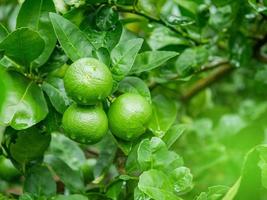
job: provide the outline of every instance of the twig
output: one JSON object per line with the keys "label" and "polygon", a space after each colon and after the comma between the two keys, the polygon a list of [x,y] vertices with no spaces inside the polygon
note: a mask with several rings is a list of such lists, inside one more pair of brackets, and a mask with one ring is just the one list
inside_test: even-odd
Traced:
{"label": "twig", "polygon": [[266,63],[267,63],[267,56],[262,54],[261,49],[262,51],[262,47],[267,43],[267,35],[265,35],[261,40],[257,40],[259,41],[255,44],[253,52],[254,52],[254,57],[260,61]]}
{"label": "twig", "polygon": [[194,38],[193,38],[181,31],[180,31],[174,27],[160,19],[157,19],[146,14],[135,9],[135,7],[133,8],[127,8],[116,5],[115,5],[118,11],[121,12],[130,13],[138,15],[143,17],[147,19],[151,22],[154,22],[162,25],[168,28],[172,31],[179,35],[180,36],[185,38],[189,40],[195,44],[199,44],[202,42],[200,42]]}
{"label": "twig", "polygon": [[199,80],[190,88],[182,95],[181,99],[185,101],[190,99],[207,87],[220,79],[230,72],[234,69],[229,63],[225,63],[217,68],[208,76],[204,78]]}
{"label": "twig", "polygon": [[[196,75],[213,69],[221,65],[229,63],[228,62],[228,60],[221,60],[219,61],[215,61],[210,63],[206,65],[203,65],[200,69],[195,72],[194,71],[194,75]],[[176,75],[169,78],[168,77],[168,81],[174,81],[180,79],[178,78],[183,78],[178,74]],[[158,84],[157,82],[153,82],[149,84],[149,86],[150,90],[154,89]]]}

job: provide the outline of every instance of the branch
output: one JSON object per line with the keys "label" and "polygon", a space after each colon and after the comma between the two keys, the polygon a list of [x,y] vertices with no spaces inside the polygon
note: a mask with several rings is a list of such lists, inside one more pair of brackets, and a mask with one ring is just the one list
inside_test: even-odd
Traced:
{"label": "branch", "polygon": [[220,66],[213,71],[210,76],[204,78],[199,80],[190,88],[182,95],[181,99],[185,101],[190,99],[200,92],[201,91],[209,86],[220,79],[224,77],[224,75],[228,74],[229,73],[234,69],[229,63],[225,63]]}
{"label": "branch", "polygon": [[254,57],[260,61],[264,63],[267,63],[267,56],[262,54],[261,49],[262,51],[262,47],[267,43],[267,35],[265,35],[262,39],[258,40],[259,41],[255,44],[253,52],[254,52]]}
{"label": "branch", "polygon": [[[221,60],[217,60],[216,62],[216,60],[208,64],[204,65],[198,70],[193,73],[193,75],[195,75],[205,72],[209,71],[215,68],[224,64],[227,64],[228,62],[228,60],[223,59]],[[173,81],[181,79],[179,78],[184,78],[182,77],[178,74],[175,74],[177,75],[168,78],[168,81]],[[155,82],[151,82],[149,85],[150,90],[152,90],[156,87],[157,87],[159,83]]]}
{"label": "branch", "polygon": [[118,11],[121,12],[130,13],[141,16],[147,19],[151,22],[154,22],[162,25],[168,28],[172,31],[179,35],[179,36],[184,37],[184,38],[189,40],[193,43],[196,44],[200,44],[200,42],[194,38],[193,38],[186,34],[182,31],[179,30],[165,22],[163,20],[154,18],[144,13],[139,11],[134,8],[127,8],[116,5],[115,5]]}

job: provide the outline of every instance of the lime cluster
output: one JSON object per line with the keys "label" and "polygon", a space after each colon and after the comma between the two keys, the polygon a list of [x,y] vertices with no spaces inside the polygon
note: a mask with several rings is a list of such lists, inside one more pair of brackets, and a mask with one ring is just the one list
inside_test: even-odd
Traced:
{"label": "lime cluster", "polygon": [[83,58],[76,61],[68,68],[64,77],[64,83],[65,89],[69,97],[75,101],[63,114],[62,124],[66,135],[70,138],[80,143],[91,144],[99,142],[107,132],[109,128],[115,136],[121,139],[129,141],[137,138],[145,132],[148,123],[152,112],[151,104],[143,97],[137,94],[127,93],[120,96],[111,104],[107,116],[102,107],[100,102],[106,99],[112,93],[113,82],[112,75],[107,66],[96,59],[92,58]]}

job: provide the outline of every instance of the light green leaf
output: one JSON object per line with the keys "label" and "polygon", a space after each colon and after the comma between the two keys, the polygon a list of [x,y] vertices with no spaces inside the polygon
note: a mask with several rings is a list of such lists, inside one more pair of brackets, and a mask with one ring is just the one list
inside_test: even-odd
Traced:
{"label": "light green leaf", "polygon": [[126,77],[119,83],[118,90],[119,92],[126,93],[132,93],[139,94],[146,98],[149,102],[151,102],[151,98],[149,89],[145,82],[141,79],[137,77]]}
{"label": "light green leaf", "polygon": [[13,128],[19,130],[28,128],[39,122],[45,118],[48,112],[47,105],[43,94],[41,88],[31,81],[26,79],[21,75],[15,72],[8,72],[3,69],[0,69],[0,78],[1,76],[0,85],[0,92],[1,90],[0,99],[0,124],[7,126],[9,125]]}
{"label": "light green leaf", "polygon": [[162,139],[166,144],[168,148],[170,148],[180,136],[184,133],[186,129],[186,125],[182,124],[176,124],[172,126],[166,133],[163,137]]}
{"label": "light green leaf", "polygon": [[188,48],[183,51],[176,61],[175,66],[177,71],[181,76],[185,76],[189,75],[200,68],[205,62],[207,62],[209,54],[208,50],[204,47],[202,46],[198,46],[200,47]]}
{"label": "light green leaf", "polygon": [[59,15],[54,13],[50,13],[50,15],[49,15],[59,42],[61,45],[64,51],[67,55],[73,62],[81,58],[88,57],[92,57],[92,51],[93,49],[91,44],[88,40],[86,36],[78,27],[68,20],[63,17]]}
{"label": "light green leaf", "polygon": [[177,108],[174,100],[172,100],[162,95],[158,94],[158,95],[152,98],[153,107],[153,111],[152,118],[150,121],[148,128],[157,136],[163,137],[164,135],[168,130],[171,126],[175,120],[177,115]]}
{"label": "light green leaf", "polygon": [[151,70],[161,66],[163,64],[170,59],[178,55],[178,53],[177,52],[169,51],[146,51],[148,52],[143,52],[137,55],[134,63],[130,73],[139,73]]}
{"label": "light green leaf", "polygon": [[139,38],[137,39],[133,39],[126,41],[120,42],[111,52],[112,68],[112,72],[115,80],[120,80],[129,73],[131,69],[137,54],[141,47],[143,43],[143,39]]}
{"label": "light green leaf", "polygon": [[169,200],[181,200],[181,198],[180,198],[174,194],[174,192],[172,184],[169,178],[166,174],[161,171],[153,169],[151,169],[151,170],[143,172],[139,178],[138,187],[140,190],[153,199],[158,200],[168,199]]}
{"label": "light green leaf", "polygon": [[42,85],[42,88],[46,93],[50,99],[51,102],[54,107],[58,112],[63,114],[64,112],[67,108],[70,105],[71,101],[68,97],[65,90],[63,80],[59,78],[57,78],[53,77],[55,78],[51,78],[47,79]]}
{"label": "light green leaf", "polygon": [[0,23],[0,42],[8,35],[8,31],[7,30],[4,26],[4,25]]}

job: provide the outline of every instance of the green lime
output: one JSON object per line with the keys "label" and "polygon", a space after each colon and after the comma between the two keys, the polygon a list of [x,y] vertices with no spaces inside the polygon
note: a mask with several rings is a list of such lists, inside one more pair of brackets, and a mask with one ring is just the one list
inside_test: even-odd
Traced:
{"label": "green lime", "polygon": [[72,104],[65,112],[63,115],[62,124],[65,131],[65,134],[70,138],[77,142],[81,143],[85,143],[89,144],[96,143],[101,140],[108,130],[108,120],[106,115],[102,108],[97,106],[80,106],[76,104]]}
{"label": "green lime", "polygon": [[14,166],[11,161],[3,156],[0,156],[0,179],[3,179],[8,181],[13,179],[18,176],[19,176],[20,173],[19,172]]}
{"label": "green lime", "polygon": [[70,65],[65,74],[64,79],[64,84],[67,94],[71,98],[79,104],[84,105],[93,105],[100,101],[104,100],[112,91],[113,82],[112,75],[107,66],[96,59],[92,58],[83,58],[76,61]]}
{"label": "green lime", "polygon": [[152,113],[152,107],[150,103],[142,96],[137,94],[129,93],[125,93],[117,98],[110,107],[108,115],[109,121],[109,127],[112,133],[119,138],[129,141],[137,138],[145,132]]}

